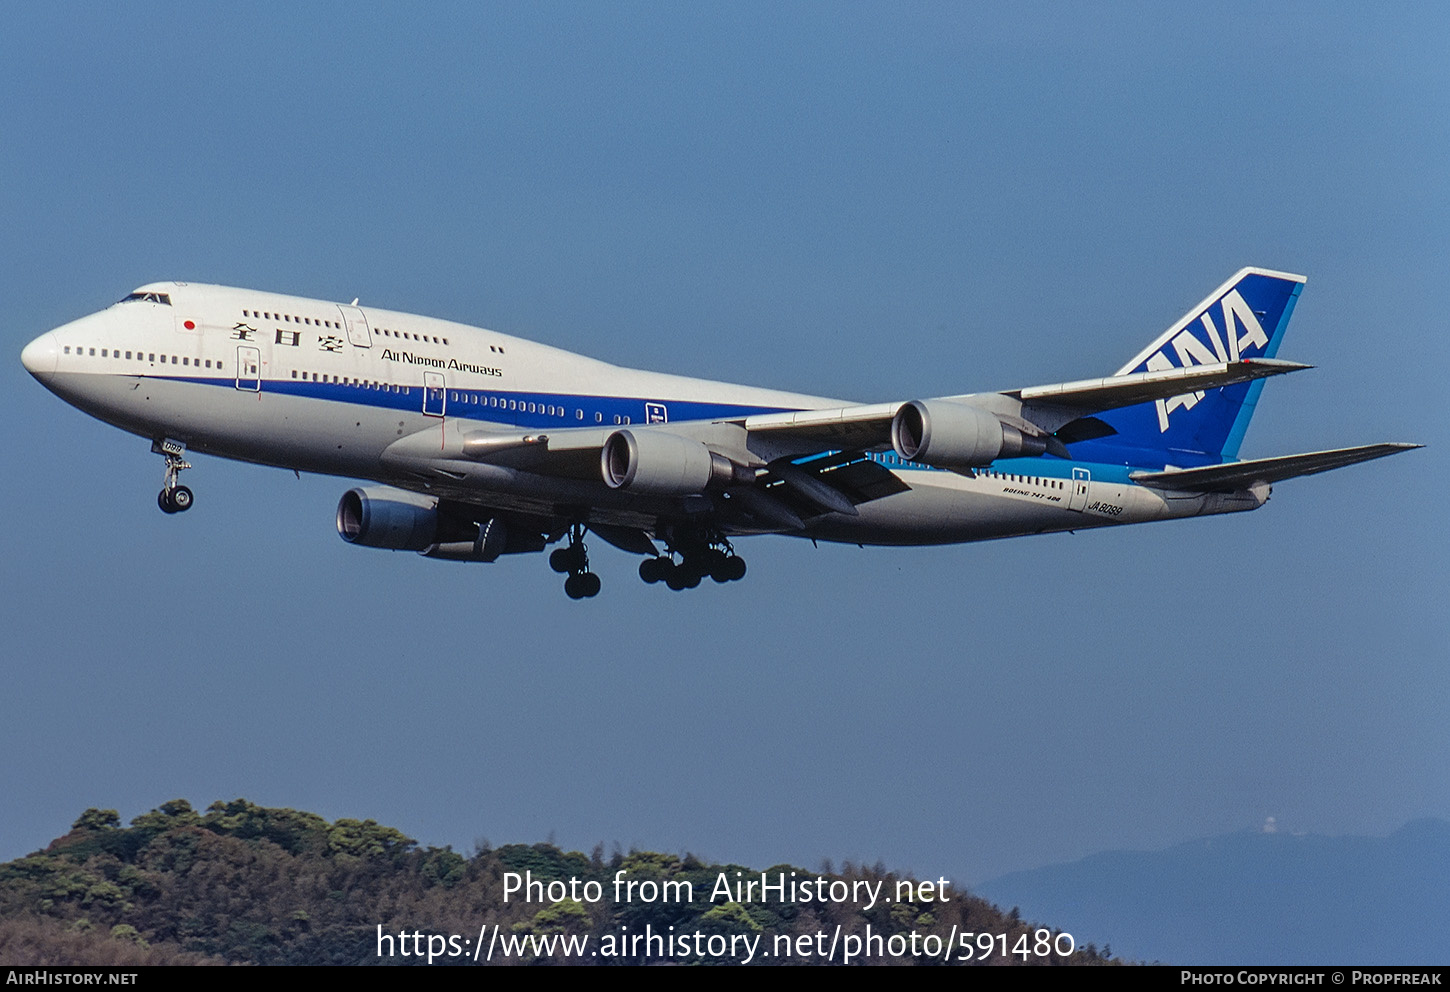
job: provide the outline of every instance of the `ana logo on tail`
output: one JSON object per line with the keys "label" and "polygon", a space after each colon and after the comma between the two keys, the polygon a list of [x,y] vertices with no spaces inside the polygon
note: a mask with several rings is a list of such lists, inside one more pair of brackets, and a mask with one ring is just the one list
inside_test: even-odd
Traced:
{"label": "ana logo on tail", "polygon": [[[1219,301],[1223,322],[1223,332],[1214,321],[1211,307],[1205,310],[1196,322],[1191,322],[1169,342],[1177,358],[1176,362],[1167,355],[1167,345],[1146,360],[1145,371],[1160,371],[1175,368],[1237,361],[1245,357],[1259,357],[1268,345],[1268,338],[1256,314],[1235,288]],[[1205,397],[1202,391],[1156,401],[1160,432],[1166,432],[1170,425],[1170,414],[1177,408],[1190,409]],[[1206,339],[1193,334],[1195,328],[1206,334]]]}

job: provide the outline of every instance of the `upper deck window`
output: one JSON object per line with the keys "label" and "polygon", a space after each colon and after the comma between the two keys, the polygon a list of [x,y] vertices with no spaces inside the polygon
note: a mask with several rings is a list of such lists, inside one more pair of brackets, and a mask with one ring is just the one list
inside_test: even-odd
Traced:
{"label": "upper deck window", "polygon": [[139,292],[134,292],[123,298],[122,303],[137,301],[150,302],[170,306],[171,302],[169,294],[153,292]]}

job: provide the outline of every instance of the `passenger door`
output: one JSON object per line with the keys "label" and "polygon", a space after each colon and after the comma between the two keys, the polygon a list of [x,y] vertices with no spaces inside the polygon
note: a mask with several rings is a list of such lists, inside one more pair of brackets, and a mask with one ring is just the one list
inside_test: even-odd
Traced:
{"label": "passenger door", "polygon": [[235,389],[239,390],[256,392],[260,392],[260,351],[257,347],[245,346],[239,346],[237,350],[237,368]]}
{"label": "passenger door", "polygon": [[355,347],[364,348],[369,348],[372,343],[369,325],[362,310],[354,306],[338,304],[338,307],[342,315],[349,342]]}
{"label": "passenger door", "polygon": [[425,371],[424,376],[423,401],[423,413],[428,416],[443,417],[446,409],[446,388],[445,377],[441,372]]}
{"label": "passenger door", "polygon": [[1074,468],[1072,472],[1071,487],[1068,499],[1068,509],[1080,512],[1084,510],[1088,502],[1088,493],[1091,480],[1090,471],[1086,468]]}

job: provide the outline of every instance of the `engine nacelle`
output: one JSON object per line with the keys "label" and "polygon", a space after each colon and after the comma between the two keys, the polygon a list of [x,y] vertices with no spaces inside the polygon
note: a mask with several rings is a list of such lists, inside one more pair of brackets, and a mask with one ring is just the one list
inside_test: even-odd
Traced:
{"label": "engine nacelle", "polygon": [[711,486],[753,481],[754,472],[711,450],[701,441],[659,431],[641,431],[619,430],[610,435],[601,450],[601,474],[608,487],[646,494],[677,496],[699,493]]}
{"label": "engine nacelle", "polygon": [[347,542],[364,546],[397,550],[423,551],[438,542],[439,516],[435,499],[399,490],[381,487],[353,488],[342,496],[337,508],[336,524],[339,535]]}
{"label": "engine nacelle", "polygon": [[892,441],[897,454],[905,459],[943,468],[984,466],[999,458],[1032,457],[1044,453],[1047,448],[1047,438],[1027,435],[1014,426],[1004,423],[988,411],[966,404],[942,400],[908,402],[899,409],[892,422]]}

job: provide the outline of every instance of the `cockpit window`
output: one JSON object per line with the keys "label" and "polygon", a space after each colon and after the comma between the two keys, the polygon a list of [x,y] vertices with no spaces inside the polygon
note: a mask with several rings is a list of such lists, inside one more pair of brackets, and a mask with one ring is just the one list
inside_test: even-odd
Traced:
{"label": "cockpit window", "polygon": [[171,302],[169,294],[153,292],[141,292],[137,291],[130,294],[121,301],[122,303],[139,301],[148,302],[170,306]]}

